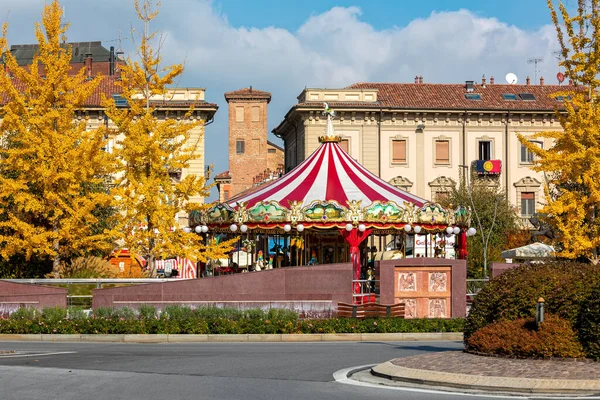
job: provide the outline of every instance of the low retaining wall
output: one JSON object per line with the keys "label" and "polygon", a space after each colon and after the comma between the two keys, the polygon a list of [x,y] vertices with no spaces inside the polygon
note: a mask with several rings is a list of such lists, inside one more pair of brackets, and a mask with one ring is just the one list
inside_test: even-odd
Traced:
{"label": "low retaining wall", "polygon": [[15,311],[21,307],[28,307],[40,310],[46,307],[58,307],[67,308],[67,289],[36,285],[10,282],[0,280],[0,315],[8,315]]}
{"label": "low retaining wall", "polygon": [[93,308],[106,307],[128,307],[137,308],[143,304],[153,305],[161,308],[171,304],[188,305],[193,307],[210,305],[219,307],[254,308],[284,308],[296,310],[303,317],[330,317],[338,302],[352,302],[352,263],[282,268],[255,272],[179,281],[123,287],[100,289],[93,290]]}

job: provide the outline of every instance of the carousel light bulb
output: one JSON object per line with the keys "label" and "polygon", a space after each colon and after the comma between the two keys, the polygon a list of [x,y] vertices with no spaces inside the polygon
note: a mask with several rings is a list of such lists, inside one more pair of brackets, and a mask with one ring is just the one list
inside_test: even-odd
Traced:
{"label": "carousel light bulb", "polygon": [[349,223],[345,226],[346,231],[348,231],[348,232],[352,231],[353,227],[353,225]]}
{"label": "carousel light bulb", "polygon": [[199,225],[197,225],[194,229],[195,232],[197,233],[201,233],[202,229],[203,228]]}
{"label": "carousel light bulb", "polygon": [[458,235],[460,232],[462,230],[458,227],[454,227],[453,229],[453,233],[456,235]]}
{"label": "carousel light bulb", "polygon": [[284,224],[283,230],[286,232],[290,232],[291,230],[291,225],[287,224],[285,226]]}
{"label": "carousel light bulb", "polygon": [[358,227],[358,228],[360,232],[364,232],[366,230],[366,226],[364,224],[360,224]]}
{"label": "carousel light bulb", "polygon": [[238,228],[236,224],[232,224],[230,227],[230,229],[232,232],[236,232]]}
{"label": "carousel light bulb", "polygon": [[241,224],[240,230],[242,233],[246,233],[248,229],[248,226],[244,224],[242,226]]}
{"label": "carousel light bulb", "polygon": [[298,232],[300,232],[304,231],[305,227],[301,224],[298,224],[296,228]]}
{"label": "carousel light bulb", "polygon": [[417,226],[414,227],[414,231],[417,235],[418,234],[420,233],[422,229],[421,227],[417,225]]}
{"label": "carousel light bulb", "polygon": [[185,233],[190,233],[191,229],[188,227],[184,227],[183,230]]}
{"label": "carousel light bulb", "polygon": [[449,235],[453,233],[454,231],[453,227],[450,226],[446,228],[446,233]]}
{"label": "carousel light bulb", "polygon": [[406,224],[404,227],[405,232],[407,232],[407,233],[411,231],[412,227],[410,224]]}
{"label": "carousel light bulb", "polygon": [[475,228],[471,227],[467,230],[467,235],[472,236],[474,236],[477,232]]}
{"label": "carousel light bulb", "polygon": [[204,224],[201,228],[201,232],[203,233],[207,233],[208,231],[208,227],[205,225]]}

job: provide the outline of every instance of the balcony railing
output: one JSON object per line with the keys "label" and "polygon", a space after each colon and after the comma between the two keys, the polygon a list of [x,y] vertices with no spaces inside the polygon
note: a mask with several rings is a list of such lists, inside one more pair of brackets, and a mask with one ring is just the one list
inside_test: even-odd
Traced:
{"label": "balcony railing", "polygon": [[530,216],[525,216],[521,215],[520,218],[520,225],[522,229],[527,230],[534,230],[537,228],[528,220],[532,217]]}

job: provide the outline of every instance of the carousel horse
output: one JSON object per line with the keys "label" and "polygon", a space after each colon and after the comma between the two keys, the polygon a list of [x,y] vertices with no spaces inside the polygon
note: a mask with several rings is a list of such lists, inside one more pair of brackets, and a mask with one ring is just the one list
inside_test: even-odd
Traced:
{"label": "carousel horse", "polygon": [[263,254],[262,250],[259,250],[258,255],[258,256],[255,267],[255,271],[261,271],[264,267],[264,261]]}
{"label": "carousel horse", "polygon": [[403,252],[399,250],[388,250],[390,251],[376,252],[374,258],[376,260],[393,260],[400,259],[404,258]]}

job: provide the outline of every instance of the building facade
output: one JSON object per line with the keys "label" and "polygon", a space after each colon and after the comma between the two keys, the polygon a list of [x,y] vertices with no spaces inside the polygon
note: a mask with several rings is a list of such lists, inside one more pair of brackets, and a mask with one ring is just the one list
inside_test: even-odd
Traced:
{"label": "building facade", "polygon": [[268,105],[271,99],[271,93],[249,87],[226,93],[225,98],[228,104],[228,136],[229,170],[216,175],[215,179],[219,189],[219,200],[223,202],[265,181],[280,175],[283,171],[284,152],[282,148],[268,140]]}
{"label": "building facade", "polygon": [[543,174],[532,171],[533,155],[518,141],[517,132],[529,138],[543,148],[548,148],[552,143],[547,139],[533,139],[535,132],[561,130],[555,111],[562,107],[562,97],[552,98],[553,94],[571,87],[544,84],[543,78],[536,84],[531,84],[529,78],[521,85],[495,84],[493,77],[488,84],[484,78],[478,85],[469,80],[463,84],[425,84],[421,77],[416,77],[414,83],[357,83],[342,89],[305,89],[298,97],[298,103],[290,109],[281,124],[272,131],[284,140],[286,173],[312,153],[318,146],[318,137],[323,135],[327,123],[322,114],[324,103],[336,111],[335,130],[342,138],[342,146],[353,157],[373,173],[398,187],[422,197],[434,201],[448,194],[468,167],[475,174],[494,174],[494,182],[505,190],[507,197],[518,209],[525,224],[543,200]]}
{"label": "building facade", "polygon": [[[103,97],[114,98],[118,106],[127,107],[127,103],[120,96],[121,91],[119,66],[125,63],[112,48],[108,50],[103,47],[100,42],[80,42],[65,44],[72,46],[71,76],[77,74],[82,68],[86,68],[86,75],[91,77],[100,74],[104,77],[95,91],[84,103],[83,107],[74,116],[75,120],[87,120],[87,129],[92,130],[104,126],[111,128],[116,128],[105,113],[102,104]],[[180,171],[173,171],[172,180],[182,179],[189,175],[205,175],[204,141],[205,125],[213,120],[218,107],[215,103],[210,103],[205,100],[205,88],[177,88],[167,90],[164,95],[154,96],[151,100],[152,107],[156,107],[156,114],[159,119],[174,118],[181,120],[193,105],[194,109],[187,119],[205,121],[190,131],[189,143],[195,145],[194,158],[190,160],[188,166]],[[13,45],[10,50],[16,55],[19,65],[26,66],[30,64],[38,45]],[[107,138],[106,151],[111,152],[119,141],[123,139],[122,133]],[[178,216],[179,224],[187,227],[187,213],[182,211]],[[196,196],[190,200],[196,203],[204,203],[204,197]],[[45,72],[41,68],[40,75]]]}

